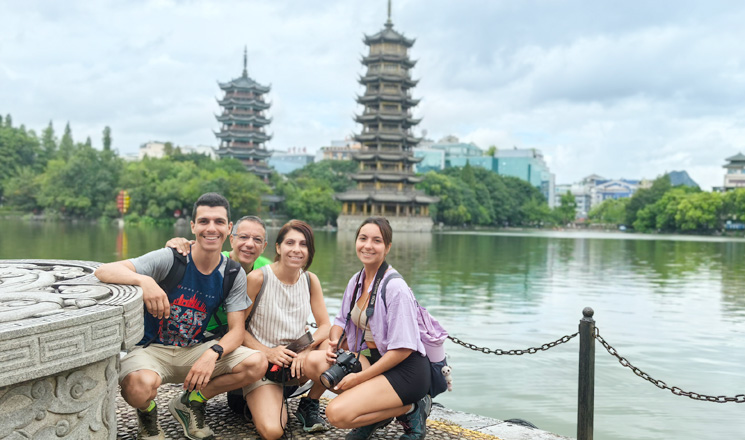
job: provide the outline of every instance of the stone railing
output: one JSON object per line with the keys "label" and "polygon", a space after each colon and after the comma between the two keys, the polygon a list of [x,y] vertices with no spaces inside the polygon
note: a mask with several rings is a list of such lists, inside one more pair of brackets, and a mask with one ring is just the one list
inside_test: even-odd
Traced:
{"label": "stone railing", "polygon": [[25,260],[0,260],[0,438],[116,439],[116,397],[120,352],[134,346],[143,336],[142,290],[133,286],[102,284],[92,274],[100,263],[81,261]]}

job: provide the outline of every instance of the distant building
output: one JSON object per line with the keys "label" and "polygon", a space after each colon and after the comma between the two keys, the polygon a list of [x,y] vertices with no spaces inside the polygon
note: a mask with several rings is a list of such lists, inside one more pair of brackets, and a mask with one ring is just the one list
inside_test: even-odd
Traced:
{"label": "distant building", "polygon": [[576,218],[581,219],[587,218],[590,211],[593,207],[597,206],[607,199],[612,199],[629,198],[648,181],[644,180],[616,179],[608,179],[598,175],[594,174],[586,177],[579,182],[568,184],[556,185],[556,192],[554,202],[554,206],[559,206],[561,198],[568,191],[575,197],[576,207]]}
{"label": "distant building", "polygon": [[745,187],[745,155],[738,153],[738,154],[725,159],[728,163],[722,167],[726,169],[726,173],[724,177],[724,181],[723,190],[726,191],[738,188],[742,188]]}
{"label": "distant building", "polygon": [[472,143],[461,143],[457,137],[451,135],[446,137],[435,143],[427,143],[419,146],[413,149],[414,156],[423,160],[416,166],[417,173],[425,173],[432,170],[439,171],[451,167],[462,167],[468,162],[473,166],[480,166],[491,170],[490,161],[481,160],[476,163],[472,160],[475,158],[484,158],[483,151],[479,147]]}
{"label": "distant building", "polygon": [[265,147],[264,143],[271,139],[271,135],[265,134],[265,127],[272,121],[263,114],[270,106],[263,96],[271,90],[270,86],[262,86],[247,75],[247,54],[244,48],[243,72],[241,76],[226,83],[219,83],[219,88],[225,92],[224,97],[217,102],[223,109],[221,114],[215,117],[221,123],[220,131],[214,134],[221,141],[217,154],[221,157],[229,157],[238,159],[245,165],[247,170],[266,180],[271,172],[266,161],[271,154]]}
{"label": "distant building", "polygon": [[306,148],[297,148],[293,147],[286,151],[274,151],[268,161],[268,165],[273,168],[279,173],[285,175],[290,173],[295,170],[314,162],[314,155],[307,153]]}
{"label": "distant building", "polygon": [[619,179],[617,180],[597,181],[595,186],[592,189],[592,202],[591,207],[596,206],[609,199],[613,199],[630,198],[639,188],[640,180]]}
{"label": "distant building", "polygon": [[331,145],[322,147],[319,149],[316,155],[316,161],[327,160],[351,160],[353,153],[360,151],[362,147],[361,143],[351,138],[348,138],[344,140],[331,141]]}
{"label": "distant building", "polygon": [[555,195],[555,176],[550,171],[540,151],[534,148],[524,149],[515,149],[497,150],[494,156],[498,161],[496,172],[501,175],[517,177],[528,182],[539,189],[546,199],[550,207],[554,207]]}
{"label": "distant building", "polygon": [[[137,160],[141,160],[146,157],[155,158],[162,158],[168,156],[166,145],[164,142],[152,141],[141,145],[138,153]],[[188,154],[193,153],[206,155],[212,159],[216,159],[218,157],[215,152],[213,147],[204,145],[192,146],[177,146],[173,145],[171,154],[176,151],[179,151],[183,154]]]}

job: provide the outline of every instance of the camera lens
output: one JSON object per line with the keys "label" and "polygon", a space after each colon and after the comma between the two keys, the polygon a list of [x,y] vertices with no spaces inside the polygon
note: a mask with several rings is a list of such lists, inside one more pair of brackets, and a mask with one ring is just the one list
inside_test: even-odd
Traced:
{"label": "camera lens", "polygon": [[328,389],[332,389],[344,375],[344,371],[337,365],[332,365],[328,370],[321,374],[320,378],[320,382]]}

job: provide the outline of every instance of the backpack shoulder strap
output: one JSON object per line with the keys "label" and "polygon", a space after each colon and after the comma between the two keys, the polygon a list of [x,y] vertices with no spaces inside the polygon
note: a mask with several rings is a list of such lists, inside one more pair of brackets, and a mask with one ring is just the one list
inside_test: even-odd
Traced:
{"label": "backpack shoulder strap", "polygon": [[387,284],[393,279],[403,279],[402,274],[401,276],[398,272],[394,272],[386,278],[382,283],[382,285],[380,289],[380,292],[381,298],[386,309],[387,311],[386,292]]}
{"label": "backpack shoulder strap", "polygon": [[158,284],[167,294],[176,287],[183,277],[184,276],[187,264],[187,258],[183,255],[173,248],[170,248],[173,254],[173,262],[172,266],[164,279]]}
{"label": "backpack shoulder strap", "polygon": [[240,271],[241,267],[240,263],[237,262],[227,257],[227,262],[224,275],[223,282],[223,289],[222,299],[223,301],[228,297],[229,293],[232,288],[236,278]]}
{"label": "backpack shoulder strap", "polygon": [[262,285],[253,302],[251,310],[246,320],[246,330],[248,330],[248,325],[258,306],[259,301],[262,296],[265,289],[268,272],[268,266],[264,266],[259,269],[263,275]]}

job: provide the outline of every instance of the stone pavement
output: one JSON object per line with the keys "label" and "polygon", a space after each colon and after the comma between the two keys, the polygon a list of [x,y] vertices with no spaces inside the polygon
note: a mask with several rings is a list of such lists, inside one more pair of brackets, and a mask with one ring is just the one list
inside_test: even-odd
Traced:
{"label": "stone pavement", "polygon": [[[497,420],[448,410],[434,405],[428,423],[427,439],[440,440],[470,439],[479,440],[567,439],[553,434]],[[217,439],[259,439],[252,423],[231,411],[224,393],[210,400],[207,409],[207,419]],[[167,408],[169,400],[181,391],[180,384],[162,385],[157,398],[160,424],[169,439],[176,440],[185,439],[180,425],[171,415]],[[293,414],[300,399],[293,398],[288,401],[290,408],[289,430],[285,434],[284,438],[301,440],[343,440],[348,430],[334,428],[322,433],[306,433]],[[117,439],[134,439],[137,426],[135,411],[126,404],[120,396],[117,400]],[[376,432],[372,439],[397,440],[403,433],[402,428],[395,422]],[[329,400],[322,396],[321,401],[322,414]]]}

